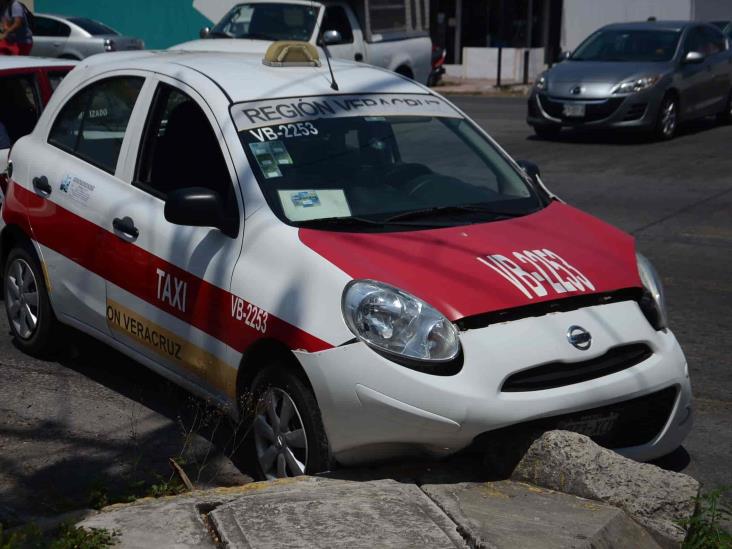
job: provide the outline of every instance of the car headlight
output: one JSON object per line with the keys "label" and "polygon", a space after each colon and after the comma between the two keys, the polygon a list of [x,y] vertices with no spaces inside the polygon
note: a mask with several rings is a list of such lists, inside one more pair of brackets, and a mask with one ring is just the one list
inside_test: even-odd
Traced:
{"label": "car headlight", "polygon": [[668,325],[667,315],[664,292],[660,278],[657,272],[649,260],[641,254],[637,253],[637,264],[640,278],[644,288],[644,294],[641,300],[641,309],[653,327],[657,330],[664,330]]}
{"label": "car headlight", "polygon": [[349,283],[344,291],[342,299],[342,311],[346,323],[355,336],[374,349],[392,357],[427,363],[445,363],[453,361],[460,355],[460,347],[458,330],[444,315],[420,299],[389,285],[371,280],[356,280]]}
{"label": "car headlight", "polygon": [[615,86],[612,93],[616,94],[640,92],[653,86],[660,80],[661,76],[659,75],[654,75],[652,76],[647,76],[639,78],[633,78],[624,81]]}
{"label": "car headlight", "polygon": [[547,86],[547,80],[545,74],[542,74],[537,80],[535,84],[537,90],[542,91],[546,90]]}

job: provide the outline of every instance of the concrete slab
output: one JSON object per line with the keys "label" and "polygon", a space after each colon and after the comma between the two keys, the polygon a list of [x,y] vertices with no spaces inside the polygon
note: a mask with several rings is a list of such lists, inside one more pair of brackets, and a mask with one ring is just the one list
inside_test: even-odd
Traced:
{"label": "concrete slab", "polygon": [[434,500],[460,528],[462,534],[470,539],[472,546],[500,549],[521,547],[525,549],[582,548],[604,549],[633,547],[637,549],[658,549],[658,545],[650,535],[622,511],[612,506],[516,482],[502,481],[489,483],[468,483],[422,486],[423,491]]}
{"label": "concrete slab", "polygon": [[228,547],[257,548],[343,547],[356,548],[391,547],[408,548],[453,548],[466,546],[455,525],[416,485],[387,480],[360,482],[308,478],[296,483],[250,492],[212,511],[209,517],[224,545]]}

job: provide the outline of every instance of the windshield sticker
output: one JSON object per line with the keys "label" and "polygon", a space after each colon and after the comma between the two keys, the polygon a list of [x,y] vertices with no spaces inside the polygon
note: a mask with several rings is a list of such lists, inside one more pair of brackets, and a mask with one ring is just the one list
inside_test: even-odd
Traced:
{"label": "windshield sticker", "polygon": [[[232,112],[238,131],[244,131],[267,126],[283,125],[276,129],[270,128],[278,133],[278,137],[288,137],[287,135],[279,135],[284,126],[295,126],[285,131],[293,133],[289,137],[293,137],[295,129],[302,132],[303,128],[296,123],[323,118],[405,116],[416,116],[462,118],[460,113],[439,97],[425,94],[375,94],[373,95],[347,95],[312,97],[296,99],[279,99],[250,102],[238,104],[232,107]],[[258,140],[271,139],[267,134],[253,134]]]}
{"label": "windshield sticker", "polygon": [[339,189],[324,190],[278,190],[279,197],[285,214],[291,221],[306,221],[316,219],[347,217],[352,215],[343,190]]}
{"label": "windshield sticker", "polygon": [[280,141],[272,141],[269,145],[271,153],[278,165],[293,165],[294,163],[284,143]]}
{"label": "windshield sticker", "polygon": [[256,159],[259,166],[265,178],[268,179],[282,177],[282,173],[271,149],[269,143],[251,143],[249,146]]}
{"label": "windshield sticker", "polygon": [[482,263],[503,277],[525,295],[529,299],[545,297],[549,294],[558,294],[594,291],[595,287],[587,277],[557,254],[547,249],[513,251],[513,259],[497,254],[476,258]]}

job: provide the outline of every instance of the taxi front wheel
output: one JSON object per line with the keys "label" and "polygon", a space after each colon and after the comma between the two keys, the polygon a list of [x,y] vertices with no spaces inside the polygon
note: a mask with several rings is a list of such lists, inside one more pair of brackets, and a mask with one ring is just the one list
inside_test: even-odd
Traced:
{"label": "taxi front wheel", "polygon": [[323,472],[329,469],[330,461],[329,447],[322,421],[319,407],[312,391],[303,380],[284,365],[272,365],[261,372],[251,385],[256,404],[252,429],[252,447],[254,465],[260,478],[268,480]]}
{"label": "taxi front wheel", "polygon": [[17,346],[23,351],[31,355],[42,357],[48,356],[56,349],[58,329],[58,324],[51,307],[40,263],[34,253],[24,247],[16,247],[10,252],[5,265],[4,284],[5,307],[11,331]]}

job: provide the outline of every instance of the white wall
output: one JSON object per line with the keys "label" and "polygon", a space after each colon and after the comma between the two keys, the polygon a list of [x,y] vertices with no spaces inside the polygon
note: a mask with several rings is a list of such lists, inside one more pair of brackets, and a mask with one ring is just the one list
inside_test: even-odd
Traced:
{"label": "white wall", "polygon": [[[496,80],[498,64],[498,48],[487,48],[465,47],[462,56],[463,61],[462,65],[446,65],[447,75],[451,77],[474,79]],[[523,79],[524,65],[524,49],[518,48],[504,48],[502,53],[501,74],[502,82],[506,84],[520,83]],[[546,68],[544,64],[544,48],[535,48],[531,50],[529,61],[529,78],[532,82],[536,76]]]}
{"label": "white wall", "polygon": [[[652,15],[660,20],[690,20],[693,14],[692,4],[694,0],[564,0],[562,35],[561,46],[563,50],[573,50],[588,36],[597,29],[605,25],[617,22],[644,21]],[[724,3],[732,4],[732,0],[720,0]]]}

